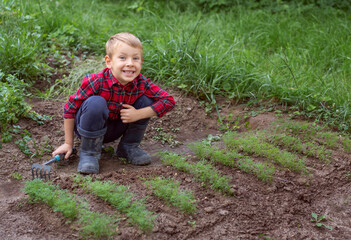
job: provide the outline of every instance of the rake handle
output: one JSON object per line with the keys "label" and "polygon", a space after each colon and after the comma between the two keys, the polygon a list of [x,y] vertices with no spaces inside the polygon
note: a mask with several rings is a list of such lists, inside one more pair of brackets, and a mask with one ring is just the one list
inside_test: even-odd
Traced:
{"label": "rake handle", "polygon": [[57,162],[63,159],[65,155],[66,154],[58,154],[60,155],[56,155],[55,157],[48,161],[43,164],[44,165],[48,165],[54,162]]}

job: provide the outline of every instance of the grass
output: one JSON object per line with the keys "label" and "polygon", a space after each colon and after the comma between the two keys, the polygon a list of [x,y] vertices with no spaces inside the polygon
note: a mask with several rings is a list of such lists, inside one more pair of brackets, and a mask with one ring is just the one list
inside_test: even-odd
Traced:
{"label": "grass", "polygon": [[29,196],[30,203],[31,202],[45,203],[54,210],[53,211],[62,213],[64,217],[68,218],[71,222],[76,220],[80,226],[79,231],[81,237],[88,239],[99,239],[102,237],[110,237],[116,233],[117,224],[116,223],[117,219],[115,217],[100,213],[90,211],[89,208],[88,203],[82,199],[78,198],[76,195],[72,194],[67,191],[59,189],[57,185],[50,184],[39,179],[35,179],[31,181],[26,181],[24,190]]}
{"label": "grass", "polygon": [[[312,4],[297,3],[293,1],[275,1],[271,2],[241,1],[219,3],[212,1],[196,1],[191,3],[180,0],[174,2],[150,1],[115,2],[111,1],[99,1],[88,4],[83,0],[72,1],[64,0],[53,1],[21,0],[3,1],[0,10],[0,59],[1,63],[0,74],[13,74],[26,81],[44,80],[70,66],[79,58],[83,60],[92,55],[103,57],[105,41],[116,32],[127,31],[134,33],[142,40],[144,47],[144,74],[156,81],[182,89],[208,102],[210,106],[217,107],[216,96],[220,95],[232,99],[258,101],[262,99],[278,99],[283,104],[291,104],[297,106],[304,115],[322,120],[344,131],[350,131],[351,95],[350,70],[349,66],[350,36],[344,33],[351,30],[351,21],[349,8],[339,4],[322,3],[318,8]],[[59,81],[57,91],[61,91]],[[90,22],[94,15],[94,23]]]}
{"label": "grass", "polygon": [[160,176],[156,176],[144,182],[153,192],[155,195],[169,204],[175,206],[181,211],[188,214],[192,214],[196,212],[196,201],[194,196],[191,191],[181,190],[179,186],[181,182],[179,182],[174,179],[161,177]]}
{"label": "grass", "polygon": [[74,182],[87,191],[99,197],[109,203],[128,217],[128,221],[132,224],[137,226],[145,232],[149,232],[153,229],[154,225],[154,220],[156,217],[153,213],[147,210],[145,204],[143,200],[132,200],[135,198],[133,193],[129,191],[127,186],[121,185],[116,184],[118,183],[107,182],[103,182],[96,180],[94,182],[90,176],[84,177],[82,175],[78,175],[74,178]]}
{"label": "grass", "polygon": [[187,173],[192,174],[204,185],[209,185],[213,189],[224,193],[229,195],[233,195],[229,181],[230,177],[225,175],[221,175],[211,164],[201,161],[194,163],[188,161],[183,157],[175,153],[165,151],[160,153],[161,158],[160,159],[163,164],[174,167],[179,170]]}

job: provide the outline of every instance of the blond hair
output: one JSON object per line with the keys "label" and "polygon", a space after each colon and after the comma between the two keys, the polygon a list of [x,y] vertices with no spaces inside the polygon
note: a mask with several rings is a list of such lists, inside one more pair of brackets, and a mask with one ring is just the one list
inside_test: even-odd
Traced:
{"label": "blond hair", "polygon": [[106,44],[106,54],[111,58],[115,49],[118,44],[118,43],[122,42],[130,46],[135,48],[139,48],[142,52],[143,49],[142,44],[139,38],[138,38],[134,35],[128,32],[121,32],[110,37]]}

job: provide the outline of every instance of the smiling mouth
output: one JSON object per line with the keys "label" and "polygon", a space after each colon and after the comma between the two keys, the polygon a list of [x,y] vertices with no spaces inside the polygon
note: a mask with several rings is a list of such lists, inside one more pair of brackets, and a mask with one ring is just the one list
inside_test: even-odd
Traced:
{"label": "smiling mouth", "polygon": [[130,75],[135,73],[135,71],[133,71],[123,70],[122,72],[126,74]]}

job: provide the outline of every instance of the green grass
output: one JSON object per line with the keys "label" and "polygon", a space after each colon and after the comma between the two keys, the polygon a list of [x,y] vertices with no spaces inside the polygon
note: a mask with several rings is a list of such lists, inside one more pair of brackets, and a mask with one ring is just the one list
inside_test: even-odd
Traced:
{"label": "green grass", "polygon": [[222,174],[214,168],[211,164],[201,161],[194,163],[186,160],[186,158],[179,155],[175,153],[165,151],[160,153],[161,158],[160,159],[162,163],[166,165],[175,167],[177,169],[190,174],[194,175],[196,179],[200,181],[205,186],[209,185],[213,189],[224,193],[229,195],[233,194],[230,183],[230,177]]}
{"label": "green grass", "polygon": [[117,219],[115,217],[100,213],[90,211],[87,202],[73,194],[65,190],[61,190],[58,186],[43,181],[39,179],[35,179],[25,183],[24,191],[29,195],[30,202],[37,203],[44,203],[53,209],[53,211],[62,213],[67,218],[71,221],[76,221],[80,225],[79,232],[82,237],[88,239],[99,239],[103,237],[110,237],[116,233],[117,224],[116,223]]}
{"label": "green grass", "polygon": [[162,199],[169,204],[175,206],[181,211],[188,214],[192,214],[196,212],[196,201],[194,196],[191,191],[181,190],[179,186],[181,182],[179,182],[174,179],[156,176],[144,182],[146,185],[153,190],[153,193],[158,197]]}
{"label": "green grass", "polygon": [[[216,105],[215,97],[219,95],[238,100],[251,100],[257,102],[261,99],[279,99],[281,103],[297,105],[304,115],[320,119],[345,131],[350,130],[351,96],[351,84],[349,80],[351,75],[349,51],[351,52],[350,38],[351,22],[349,7],[339,1],[318,2],[321,6],[317,7],[313,1],[309,4],[297,3],[293,1],[244,1],[197,1],[191,2],[180,0],[170,2],[156,1],[94,1],[87,5],[85,0],[70,1],[66,0],[48,1],[26,0],[4,1],[0,8],[0,74],[17,74],[20,79],[28,80],[45,79],[68,67],[70,62],[75,62],[76,55],[85,60],[88,55],[103,57],[105,41],[116,32],[127,31],[134,33],[142,39],[144,47],[144,74],[157,81],[180,88]],[[47,59],[51,59],[49,67]]]}
{"label": "green grass", "polygon": [[134,194],[128,190],[128,187],[123,185],[118,185],[117,183],[107,182],[103,182],[96,180],[94,182],[90,176],[84,177],[82,175],[78,175],[74,178],[74,182],[87,191],[99,197],[112,205],[117,209],[128,217],[128,221],[132,224],[137,226],[145,232],[149,232],[153,229],[154,225],[154,219],[157,217],[151,211],[147,210],[146,206],[143,200],[135,200]]}

